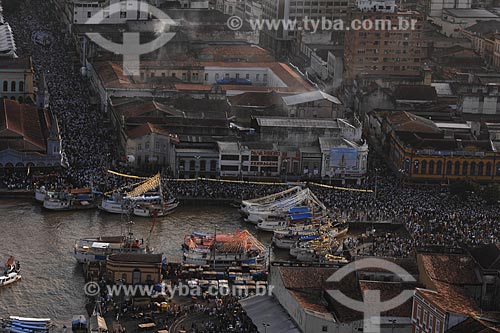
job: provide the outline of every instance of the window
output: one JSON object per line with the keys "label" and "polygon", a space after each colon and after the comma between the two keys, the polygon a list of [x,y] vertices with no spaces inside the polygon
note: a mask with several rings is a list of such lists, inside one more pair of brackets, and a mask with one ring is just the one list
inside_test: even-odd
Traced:
{"label": "window", "polygon": [[452,162],[450,161],[449,160],[446,164],[446,175],[451,175],[452,173]]}
{"label": "window", "polygon": [[427,172],[427,161],[425,160],[424,159],[421,163],[421,174],[426,174]]}
{"label": "window", "polygon": [[420,323],[421,317],[421,305],[417,305],[417,317],[416,319],[417,323]]}
{"label": "window", "polygon": [[328,332],[328,326],[323,325],[322,328],[322,332]]}
{"label": "window", "polygon": [[260,79],[260,74],[256,74],[256,81],[259,81]]}
{"label": "window", "polygon": [[437,168],[436,173],[437,175],[441,175],[442,173],[443,163],[442,161],[438,161],[437,164]]}
{"label": "window", "polygon": [[238,72],[236,75],[236,79],[239,79],[240,78],[240,74]]}
{"label": "window", "polygon": [[142,149],[142,144],[138,144],[138,148],[137,148],[140,152]]}
{"label": "window", "polygon": [[3,83],[3,91],[6,92],[8,91],[8,83],[9,82],[5,81]]}
{"label": "window", "polygon": [[435,165],[434,161],[430,161],[429,164],[429,173],[430,175],[434,174],[434,165]]}
{"label": "window", "polygon": [[425,329],[428,325],[428,311],[426,310],[424,310],[423,325],[423,326]]}
{"label": "window", "polygon": [[207,81],[208,81],[208,73],[205,73],[204,80]]}
{"label": "window", "polygon": [[454,170],[454,175],[458,175],[457,176],[459,175],[460,167],[460,163],[458,160],[456,163],[455,161]]}
{"label": "window", "polygon": [[127,18],[127,12],[125,11],[120,11],[120,18]]}
{"label": "window", "polygon": [[441,321],[437,319],[436,318],[435,330],[433,331],[437,332],[435,333],[440,332]]}
{"label": "window", "polygon": [[215,160],[211,160],[210,165],[210,171],[216,171],[217,169],[217,161]]}
{"label": "window", "polygon": [[221,165],[221,171],[239,171],[239,166],[235,165],[237,166],[229,165]]}
{"label": "window", "polygon": [[239,161],[239,155],[221,155],[221,160],[228,160],[235,161]]}
{"label": "window", "polygon": [[264,74],[263,77],[263,81],[266,82],[267,82],[267,74]]}
{"label": "window", "polygon": [[478,165],[478,176],[483,176],[484,170],[484,163],[482,162],[481,161]]}
{"label": "window", "polygon": [[491,176],[492,167],[492,163],[491,162],[487,162],[486,167],[486,176]]}
{"label": "window", "polygon": [[467,176],[468,168],[468,162],[466,161],[464,161],[462,165],[462,176]]}
{"label": "window", "polygon": [[219,78],[219,73],[216,73],[215,75],[215,79],[218,80]]}
{"label": "window", "polygon": [[245,77],[248,81],[250,79],[250,75],[248,74],[246,74]]}
{"label": "window", "polygon": [[433,324],[434,318],[432,314],[430,314],[429,319],[429,323],[428,325],[430,329],[431,331],[433,327]]}
{"label": "window", "polygon": [[470,169],[470,174],[471,176],[475,176],[476,172],[476,162],[471,162]]}
{"label": "window", "polygon": [[150,147],[150,144],[151,143],[147,142],[145,144],[145,148],[147,151]]}
{"label": "window", "polygon": [[231,78],[230,77],[229,73],[225,73],[225,78],[227,79]]}
{"label": "window", "polygon": [[92,13],[90,12],[91,11],[87,12],[87,18],[91,18],[92,17]]}
{"label": "window", "polygon": [[200,163],[200,171],[206,171],[206,160],[201,160]]}
{"label": "window", "polygon": [[159,142],[155,142],[155,150],[160,150],[160,143]]}
{"label": "window", "polygon": [[242,155],[242,161],[248,161],[249,160],[249,156],[247,155]]}
{"label": "window", "polygon": [[174,71],[174,74],[173,72],[171,76],[174,78],[176,77],[176,73]]}
{"label": "window", "polygon": [[419,168],[419,162],[420,161],[416,160],[414,162],[413,172],[414,174],[418,174]]}
{"label": "window", "polygon": [[11,90],[12,92],[16,91],[16,81],[12,81],[11,84]]}
{"label": "window", "polygon": [[193,160],[191,160],[189,164],[189,169],[190,171],[194,171],[195,169],[195,161]]}

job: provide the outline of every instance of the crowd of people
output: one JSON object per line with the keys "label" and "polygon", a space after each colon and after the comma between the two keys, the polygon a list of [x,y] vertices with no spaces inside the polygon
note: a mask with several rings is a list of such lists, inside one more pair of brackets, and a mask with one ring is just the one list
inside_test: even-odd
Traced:
{"label": "crowd of people", "polygon": [[[308,185],[326,205],[334,218],[356,221],[369,221],[390,220],[402,223],[409,232],[410,239],[398,235],[386,234],[376,241],[373,254],[382,251],[401,256],[409,255],[414,248],[432,245],[458,246],[500,242],[499,206],[486,204],[481,198],[473,194],[465,201],[459,199],[437,185],[404,185],[378,160],[372,157],[370,164],[371,173],[366,182],[357,188],[375,190],[368,192],[330,189],[313,185]],[[47,1],[38,0],[34,6],[21,3],[20,15],[5,13],[18,41],[31,41],[33,34],[43,32],[51,37],[49,46],[29,42],[17,43],[19,56],[32,56],[37,83],[45,79],[50,95],[50,108],[57,116],[62,138],[62,154],[65,168],[59,170],[55,183],[60,186],[70,184],[75,187],[105,185],[109,189],[130,185],[132,180],[106,174],[105,170],[120,158],[112,143],[116,141],[115,133],[106,123],[103,113],[90,103],[92,95],[88,79],[81,75],[78,60],[68,56],[71,41],[62,31],[59,21],[50,14],[54,12]],[[168,190],[176,197],[242,199],[262,196],[287,189],[287,185],[272,185],[205,181],[172,181],[167,181]],[[0,186],[12,189],[25,189],[32,185],[30,175],[10,174],[1,179]],[[44,17],[39,13],[48,13]]]}
{"label": "crowd of people", "polygon": [[[113,147],[113,140],[116,136],[110,126],[106,126],[104,115],[90,101],[92,95],[88,79],[81,75],[79,59],[68,53],[68,49],[74,49],[70,38],[62,32],[61,22],[49,1],[31,1],[29,6],[26,2],[19,2],[19,7],[15,13],[8,11],[4,12],[16,38],[17,52],[18,56],[25,57],[31,56],[35,75],[35,81],[39,85],[44,81],[49,94],[49,104],[51,110],[57,118],[62,140],[62,161],[66,168],[60,171],[62,178],[78,186],[85,186],[102,183],[104,175],[103,171],[112,161],[117,159],[117,152]],[[49,37],[50,43],[45,45],[31,42],[33,36],[42,32]]]}

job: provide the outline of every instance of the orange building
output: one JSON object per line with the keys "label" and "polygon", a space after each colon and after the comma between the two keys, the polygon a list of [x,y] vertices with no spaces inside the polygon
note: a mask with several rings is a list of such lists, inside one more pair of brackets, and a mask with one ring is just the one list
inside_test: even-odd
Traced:
{"label": "orange building", "polygon": [[417,180],[449,181],[468,178],[483,182],[500,181],[500,152],[498,148],[498,142],[492,142],[488,136],[484,136],[472,122],[460,123],[440,123],[406,112],[395,112],[384,116],[369,115],[371,127],[378,122],[379,128],[378,133],[382,136],[381,140],[388,154],[389,161],[393,169],[405,177]]}

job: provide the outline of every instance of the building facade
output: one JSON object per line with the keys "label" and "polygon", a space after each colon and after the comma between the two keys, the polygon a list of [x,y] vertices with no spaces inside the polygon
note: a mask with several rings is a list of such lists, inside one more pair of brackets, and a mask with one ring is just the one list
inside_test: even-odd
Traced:
{"label": "building facade", "polygon": [[14,58],[0,57],[0,80],[1,84],[0,93],[1,98],[6,98],[15,100],[21,103],[29,99],[34,102],[35,100],[35,93],[33,79],[34,73],[31,58]]}
{"label": "building facade", "polygon": [[162,254],[157,254],[124,253],[111,255],[106,259],[106,274],[108,283],[115,283],[120,282],[124,284],[143,285],[154,285],[162,282],[161,272],[162,266]]}

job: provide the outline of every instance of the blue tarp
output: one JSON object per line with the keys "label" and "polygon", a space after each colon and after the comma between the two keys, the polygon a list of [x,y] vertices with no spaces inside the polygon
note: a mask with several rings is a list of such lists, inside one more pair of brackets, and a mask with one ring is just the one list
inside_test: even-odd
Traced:
{"label": "blue tarp", "polygon": [[320,237],[320,235],[307,235],[309,236],[304,236],[300,237],[300,241],[305,241],[312,240],[316,239]]}
{"label": "blue tarp", "polygon": [[296,214],[290,215],[291,220],[293,221],[297,220],[308,219],[312,218],[312,213],[308,212],[310,213],[306,213]]}
{"label": "blue tarp", "polygon": [[307,207],[293,207],[295,208],[290,208],[288,211],[288,213],[302,213],[309,212],[309,208]]}

